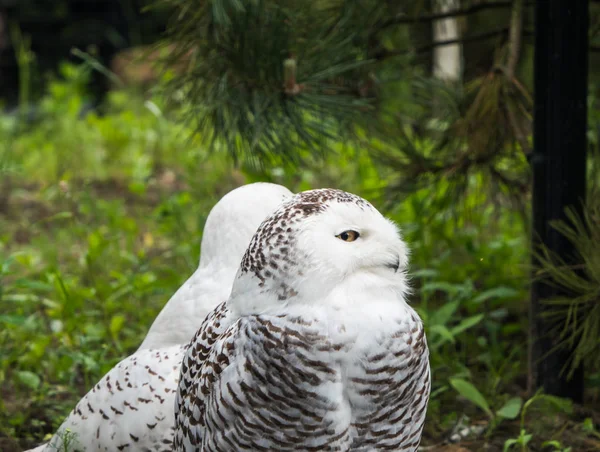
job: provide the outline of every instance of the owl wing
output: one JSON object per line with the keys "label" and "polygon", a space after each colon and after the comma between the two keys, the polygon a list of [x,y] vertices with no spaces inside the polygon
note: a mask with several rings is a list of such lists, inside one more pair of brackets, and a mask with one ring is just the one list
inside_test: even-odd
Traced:
{"label": "owl wing", "polygon": [[138,450],[171,451],[174,422],[172,408],[176,393],[180,364],[187,346],[174,346],[163,349],[155,350],[148,349],[137,352],[121,361],[102,378],[78,403],[43,450],[67,450],[74,451],[97,450]]}
{"label": "owl wing", "polygon": [[197,427],[201,402],[196,393],[199,381],[204,364],[211,354],[216,343],[232,323],[232,315],[224,301],[209,313],[191,341],[189,347],[182,360],[178,386],[174,408],[176,428],[174,442],[174,450],[194,450],[200,442],[200,432]]}
{"label": "owl wing", "polygon": [[177,436],[181,431],[183,441],[177,444],[180,450],[309,451],[346,450],[351,443],[350,433],[351,413],[344,395],[342,372],[339,365],[329,359],[332,347],[327,337],[299,322],[284,317],[268,316],[247,316],[234,321],[214,343],[206,360],[201,364],[195,380],[189,384],[185,397],[183,415],[177,426]]}

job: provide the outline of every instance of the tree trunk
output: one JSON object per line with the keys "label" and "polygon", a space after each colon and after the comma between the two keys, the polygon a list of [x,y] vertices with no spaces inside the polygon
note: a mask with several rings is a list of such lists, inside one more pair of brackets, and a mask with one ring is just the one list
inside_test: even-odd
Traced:
{"label": "tree trunk", "polygon": [[517,67],[519,60],[521,46],[521,42],[523,15],[523,0],[513,0],[513,5],[511,13],[511,18],[509,32],[508,58],[507,59],[506,69],[508,77],[513,78],[515,77]]}
{"label": "tree trunk", "polygon": [[[441,46],[434,48],[433,57],[433,74],[435,78],[455,82],[460,81],[462,76],[462,47],[460,43]],[[443,41],[459,39],[459,26],[457,16],[433,21],[433,43]],[[444,13],[460,9],[460,0],[436,0],[434,3],[434,13]]]}
{"label": "tree trunk", "polygon": [[[534,80],[535,84],[534,150],[531,163],[533,168],[533,246],[543,244],[569,264],[574,264],[574,246],[549,225],[552,220],[566,220],[565,208],[569,206],[576,208],[580,213],[585,196],[588,47],[588,0],[567,1],[561,0],[536,1],[535,60]],[[552,308],[543,302],[562,293],[558,289],[543,281],[535,281],[532,286],[530,312],[531,330],[530,389],[544,388],[546,393],[571,399],[577,402],[583,401],[583,367],[576,369],[571,380],[567,381],[564,370],[572,355],[572,350],[564,348],[556,349],[557,335],[550,332],[551,326],[542,314]]]}

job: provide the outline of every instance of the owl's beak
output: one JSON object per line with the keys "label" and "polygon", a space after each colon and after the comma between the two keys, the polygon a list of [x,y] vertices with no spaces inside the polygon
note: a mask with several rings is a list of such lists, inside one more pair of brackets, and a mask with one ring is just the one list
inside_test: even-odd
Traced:
{"label": "owl's beak", "polygon": [[391,262],[386,264],[386,267],[392,269],[396,273],[398,272],[400,265],[400,258],[398,257],[396,257],[395,261]]}

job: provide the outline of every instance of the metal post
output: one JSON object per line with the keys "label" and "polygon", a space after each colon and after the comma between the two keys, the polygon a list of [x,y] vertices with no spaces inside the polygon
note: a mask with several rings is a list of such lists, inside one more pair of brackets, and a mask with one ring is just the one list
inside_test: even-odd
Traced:
{"label": "metal post", "polygon": [[[564,259],[568,263],[573,263],[574,247],[550,226],[550,220],[565,219],[565,209],[568,205],[580,210],[585,197],[586,183],[588,48],[588,0],[567,1],[563,0],[538,0],[535,4],[535,66],[534,153],[531,161],[533,170],[533,245],[537,246],[541,242]],[[557,295],[560,290],[542,282],[535,282],[532,287],[530,312],[532,349],[531,358],[531,382],[535,388],[543,387],[546,393],[569,398],[577,402],[582,402],[584,386],[583,368],[577,369],[571,380],[567,381],[565,373],[561,373],[571,354],[571,350],[565,349],[553,351],[557,343],[557,336],[549,334],[550,324],[540,315],[550,308],[542,302]]]}

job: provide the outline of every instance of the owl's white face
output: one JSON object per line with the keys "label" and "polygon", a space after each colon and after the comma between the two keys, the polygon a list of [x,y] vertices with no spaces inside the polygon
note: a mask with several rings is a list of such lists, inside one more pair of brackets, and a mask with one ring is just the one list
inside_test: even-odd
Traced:
{"label": "owl's white face", "polygon": [[297,247],[308,259],[310,277],[315,282],[325,279],[334,284],[358,274],[374,274],[390,280],[404,278],[403,272],[408,265],[408,249],[394,223],[386,218],[373,208],[361,207],[353,203],[332,202],[325,212],[306,218],[299,229]]}
{"label": "owl's white face", "polygon": [[321,303],[331,295],[338,300],[357,300],[356,303],[366,303],[377,294],[388,293],[394,298],[403,296],[407,291],[405,272],[408,261],[408,250],[395,225],[362,198],[339,190],[323,189],[300,193],[283,205],[263,223],[255,235],[244,257],[232,292],[231,303],[241,313],[269,312],[282,306]]}

